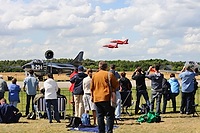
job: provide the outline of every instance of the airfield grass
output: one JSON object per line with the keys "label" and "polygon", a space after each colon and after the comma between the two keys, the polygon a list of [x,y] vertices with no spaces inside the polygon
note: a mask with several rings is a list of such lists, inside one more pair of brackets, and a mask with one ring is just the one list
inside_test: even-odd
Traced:
{"label": "airfield grass", "polygon": [[[128,116],[124,116],[124,121],[120,121],[116,126],[118,126],[118,128],[114,129],[114,133],[152,133],[150,132],[157,133],[198,133],[200,130],[200,117],[194,117],[186,115],[176,114],[172,114],[171,113],[167,114],[161,115],[162,119],[162,122],[158,123],[137,123],[136,121],[139,116],[140,115]],[[22,117],[19,123],[11,124],[0,124],[0,132],[5,133],[78,133],[81,131],[69,131],[67,127],[66,129],[66,124],[68,124],[68,120],[61,120],[61,123],[57,123],[53,121],[55,123],[49,124],[47,119],[28,120],[24,117]]]}
{"label": "airfield grass", "polygon": [[[139,123],[136,121],[140,115],[135,115],[133,114],[134,110],[134,105],[130,107],[128,111],[132,114],[131,116],[127,115],[122,115],[123,120],[125,121],[118,121],[118,124],[115,125],[119,127],[115,129],[114,128],[114,133],[140,133],[140,132],[144,133],[148,133],[152,132],[157,133],[198,133],[200,130],[200,117],[192,117],[192,115],[188,115],[176,113],[171,113],[172,109],[172,105],[170,100],[167,106],[167,114],[161,114],[161,122],[159,123]],[[81,131],[68,131],[67,127],[65,126],[70,123],[68,119],[64,120],[61,120],[61,123],[56,123],[56,121],[52,121],[55,123],[50,124],[47,119],[43,119],[29,120],[25,118],[27,117],[22,117],[19,122],[20,123],[10,124],[0,124],[0,133],[58,133],[56,132],[64,133],[62,132],[69,133],[78,133]],[[72,114],[72,108],[69,102],[71,98],[70,92],[65,90],[69,90],[66,88],[61,88],[61,93],[67,96],[68,101],[67,104],[67,113],[65,114]],[[20,106],[20,104],[25,103],[25,93],[23,92],[19,92],[23,95],[19,95],[21,96],[21,102],[18,106],[20,110],[20,111],[25,110],[25,106]],[[181,102],[180,94],[177,98],[177,110],[179,110],[180,106],[180,100]],[[198,104],[200,101],[199,96],[200,98],[200,91],[198,89],[196,96],[196,100]],[[135,100],[135,91],[134,87],[132,92],[133,100],[134,102]],[[141,104],[145,102],[142,96],[141,100]],[[148,89],[149,93],[150,96],[150,89]],[[198,111],[200,111],[199,108],[198,106]],[[15,75],[18,76],[19,79],[19,75]],[[7,96],[7,94],[4,95]],[[92,119],[91,122],[93,122]]]}
{"label": "airfield grass", "polygon": [[[122,119],[124,119],[124,121],[118,121],[116,125],[119,128],[114,129],[114,133],[140,133],[140,132],[144,133],[148,133],[152,132],[157,133],[189,133],[198,133],[200,130],[200,117],[192,117],[192,115],[181,114],[177,113],[171,113],[172,110],[171,105],[172,107],[171,102],[168,102],[167,109],[167,113],[165,114],[161,114],[161,122],[159,123],[139,123],[136,121],[140,115],[136,115],[132,112],[134,112],[134,106],[135,104],[129,108],[128,112],[132,114],[131,116],[124,114],[122,115]],[[81,131],[69,131],[66,127],[69,123],[68,119],[63,120],[62,118],[61,123],[56,123],[56,121],[52,121],[55,123],[50,124],[47,119],[43,119],[29,120],[25,118],[27,117],[22,117],[19,122],[20,123],[10,124],[0,124],[0,133],[54,133],[58,133],[56,132],[64,133],[62,132],[69,133],[78,133]],[[71,106],[68,101],[67,109],[68,107],[66,115],[67,114],[68,115],[72,114],[72,110],[68,108],[72,107]],[[66,92],[67,88],[61,88],[61,93],[65,94],[70,92]],[[180,94],[177,99],[177,105],[180,105]],[[133,101],[135,101],[135,89],[133,89],[133,97]],[[19,106],[19,110],[24,110],[24,106]],[[141,101],[141,103],[144,103],[144,100],[142,96]],[[69,100],[71,95],[67,95],[67,99]],[[197,96],[198,98],[199,96],[199,92]],[[24,100],[26,99],[24,98],[20,98]],[[20,101],[24,103],[26,101]],[[179,110],[179,107],[177,107],[177,110]],[[93,120],[91,120],[91,123],[93,123]],[[24,93],[26,92],[22,92],[20,93]]]}

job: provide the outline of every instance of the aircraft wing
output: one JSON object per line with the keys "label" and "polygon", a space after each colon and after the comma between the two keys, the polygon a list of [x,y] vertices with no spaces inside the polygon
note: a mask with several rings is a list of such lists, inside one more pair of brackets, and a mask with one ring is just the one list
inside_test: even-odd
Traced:
{"label": "aircraft wing", "polygon": [[48,63],[48,65],[46,66],[59,69],[69,69],[73,70],[75,67],[75,66],[71,64],[67,64],[53,63]]}

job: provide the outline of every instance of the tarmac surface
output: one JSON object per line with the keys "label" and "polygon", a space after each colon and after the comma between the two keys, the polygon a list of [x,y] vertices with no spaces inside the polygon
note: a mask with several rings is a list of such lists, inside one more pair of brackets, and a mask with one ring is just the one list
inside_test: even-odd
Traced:
{"label": "tarmac surface", "polygon": [[[69,87],[71,83],[68,81],[64,81],[66,82],[57,82],[59,87],[62,88],[69,88]],[[146,82],[146,86],[151,86],[151,81],[147,79]],[[19,87],[23,87],[23,82],[22,81],[18,81],[17,84],[21,86]],[[135,80],[131,80],[132,86],[135,87],[136,85]],[[45,82],[39,82],[39,86],[40,88],[43,87],[43,83]],[[11,84],[11,82],[9,81],[7,81],[7,84]],[[180,85],[181,85],[181,81],[179,80]],[[196,80],[199,82],[200,84],[200,80]]]}

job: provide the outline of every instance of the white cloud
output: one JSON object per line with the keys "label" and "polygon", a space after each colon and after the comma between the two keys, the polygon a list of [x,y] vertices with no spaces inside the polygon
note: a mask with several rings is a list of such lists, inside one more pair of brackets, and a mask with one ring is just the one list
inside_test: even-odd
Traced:
{"label": "white cloud", "polygon": [[149,48],[147,52],[150,54],[158,54],[161,50],[161,48]]}
{"label": "white cloud", "polygon": [[190,28],[189,28],[184,37],[184,42],[189,43],[200,43],[200,28],[194,28],[196,29]]}
{"label": "white cloud", "polygon": [[18,43],[31,43],[33,41],[30,39],[22,39],[24,40],[19,40]]}
{"label": "white cloud", "polygon": [[166,39],[160,39],[156,42],[156,46],[161,47],[166,47],[170,45],[171,41],[172,40]]}
{"label": "white cloud", "polygon": [[[66,57],[73,58],[82,49],[85,53],[84,57],[97,60],[102,59],[119,59],[136,60],[154,58],[162,58],[170,60],[182,60],[189,57],[193,58],[193,60],[200,61],[198,57],[200,40],[200,19],[197,18],[200,16],[200,4],[198,0],[176,0],[164,1],[156,0],[152,1],[140,0],[127,0],[123,1],[115,0],[47,0],[35,0],[25,3],[21,0],[13,1],[8,0],[4,1],[0,1],[0,42],[1,46],[0,51],[5,51],[1,53],[1,59],[21,59],[44,58],[44,52],[48,49],[52,49],[55,53],[55,58]],[[129,45],[120,45],[118,49],[106,49],[101,46],[108,43],[111,39],[123,39],[128,37],[129,41]],[[16,53],[20,51],[25,51],[21,54]],[[7,52],[11,50],[14,52]]]}

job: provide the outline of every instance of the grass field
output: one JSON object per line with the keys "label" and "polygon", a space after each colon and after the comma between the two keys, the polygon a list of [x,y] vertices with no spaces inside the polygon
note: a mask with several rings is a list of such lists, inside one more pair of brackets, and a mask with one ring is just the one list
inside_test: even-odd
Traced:
{"label": "grass field", "polygon": [[[200,131],[200,117],[192,117],[192,115],[182,115],[178,113],[170,113],[170,111],[172,111],[171,105],[172,107],[171,102],[168,102],[167,109],[168,114],[161,114],[161,118],[162,122],[158,123],[138,123],[136,122],[137,118],[141,115],[135,115],[133,114],[132,116],[124,115],[121,117],[125,120],[123,121],[119,121],[117,126],[120,126],[114,130],[114,133],[152,133],[150,132],[157,133],[199,133]],[[68,124],[69,120],[61,120],[61,123],[57,123],[54,121],[56,123],[49,124],[47,119],[43,119],[29,120],[24,117],[22,117],[19,122],[20,123],[10,124],[0,124],[0,133],[59,133],[78,133],[81,131],[70,131],[66,128],[66,124]],[[61,93],[67,96],[68,100],[67,107],[67,114],[72,114],[71,109],[71,105],[69,104],[70,98],[70,94],[67,88],[61,88]],[[21,111],[25,109],[25,105],[20,106],[20,104],[25,104],[25,94],[24,92],[20,92],[21,96],[21,102],[19,105]],[[196,102],[200,104],[200,92],[198,89],[196,96]],[[180,102],[180,94],[177,98],[177,110],[179,110]],[[133,87],[133,101],[135,101],[135,90]],[[134,106],[131,106],[129,111],[133,113]],[[142,98],[140,103],[144,103],[144,99]],[[20,77],[18,74],[17,77],[23,79],[24,77]],[[150,89],[148,89],[149,93],[150,95]],[[131,74],[130,72],[129,77]],[[199,107],[198,110],[199,112]]]}
{"label": "grass field", "polygon": [[[118,122],[117,126],[119,127],[114,130],[114,133],[199,133],[200,129],[200,117],[192,117],[187,115],[173,114],[167,114],[163,115],[160,116],[162,116],[161,120],[163,121],[159,123],[137,123],[136,121],[139,116],[139,115],[132,116],[126,117],[128,116],[124,116],[124,121],[122,121]],[[21,118],[19,123],[11,124],[0,124],[0,132],[3,133],[80,133],[80,131],[70,131],[66,128],[66,124],[68,124],[68,120],[61,120],[61,123],[55,123],[57,122],[50,124],[49,125],[48,120],[44,119],[34,120],[28,120],[25,118]]]}

